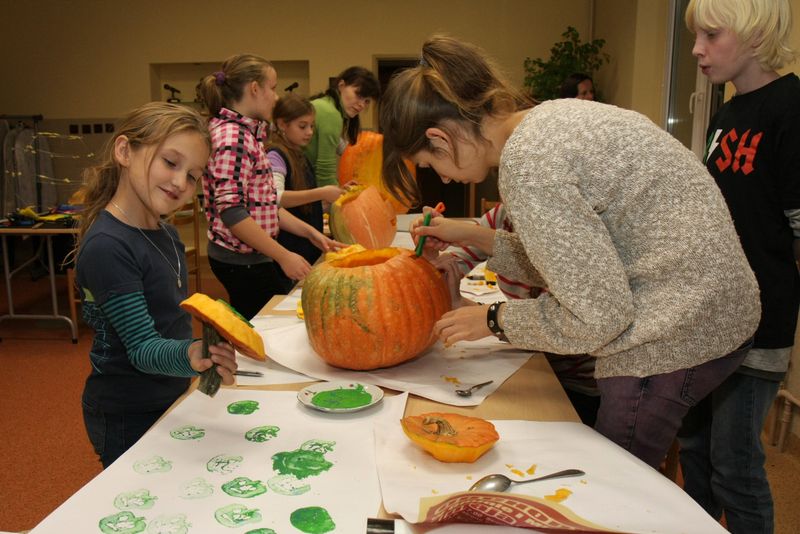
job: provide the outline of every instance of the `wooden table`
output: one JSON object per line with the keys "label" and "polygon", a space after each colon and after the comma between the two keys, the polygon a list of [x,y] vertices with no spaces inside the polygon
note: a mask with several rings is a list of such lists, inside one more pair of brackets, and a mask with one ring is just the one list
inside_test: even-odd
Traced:
{"label": "wooden table", "polygon": [[[0,227],[0,239],[2,243],[2,251],[4,275],[7,291],[8,313],[0,317],[0,322],[9,319],[51,319],[64,321],[70,326],[73,343],[77,343],[78,334],[76,325],[70,317],[60,314],[58,310],[55,263],[53,251],[52,238],[58,235],[77,235],[79,229],[72,227],[67,228],[61,227],[32,226],[34,227]],[[24,314],[16,313],[14,309],[12,286],[12,277],[24,268],[39,259],[43,251],[46,253],[49,276],[52,310],[52,314]],[[10,236],[42,237],[43,241],[37,254],[11,271],[9,263],[7,238]]]}

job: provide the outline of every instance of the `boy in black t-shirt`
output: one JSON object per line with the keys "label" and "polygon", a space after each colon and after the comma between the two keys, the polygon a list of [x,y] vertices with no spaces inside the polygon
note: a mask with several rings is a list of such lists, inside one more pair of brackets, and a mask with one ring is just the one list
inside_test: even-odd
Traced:
{"label": "boy in black t-shirt", "polygon": [[764,454],[759,435],[790,361],[800,302],[800,279],[795,261],[800,227],[800,81],[794,73],[781,76],[775,71],[796,57],[788,44],[791,27],[791,13],[787,0],[692,0],[687,7],[686,23],[696,36],[693,52],[703,73],[714,83],[732,82],[737,92],[713,117],[709,126],[705,163],[726,199],[745,253],[758,281],[761,293],[762,317],[752,346],[740,369],[686,415],[680,441],[685,490],[713,517],[719,518],[724,510],[730,532],[774,532],[772,497],[764,468]]}

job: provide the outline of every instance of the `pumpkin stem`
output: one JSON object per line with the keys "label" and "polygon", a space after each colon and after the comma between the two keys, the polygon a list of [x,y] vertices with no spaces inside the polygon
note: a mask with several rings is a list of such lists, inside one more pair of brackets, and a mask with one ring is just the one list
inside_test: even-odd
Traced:
{"label": "pumpkin stem", "polygon": [[[423,430],[428,433],[439,435],[453,436],[457,434],[457,432],[447,420],[439,417],[426,416],[423,420]],[[437,427],[435,431],[430,431],[424,428],[424,426],[433,424]]]}

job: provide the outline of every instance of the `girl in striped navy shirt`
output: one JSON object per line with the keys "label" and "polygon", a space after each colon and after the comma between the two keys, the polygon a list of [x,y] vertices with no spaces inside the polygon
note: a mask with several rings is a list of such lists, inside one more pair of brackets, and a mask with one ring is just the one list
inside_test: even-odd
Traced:
{"label": "girl in striped navy shirt", "polygon": [[212,359],[202,359],[202,342],[192,340],[191,317],[178,306],[187,296],[187,276],[184,246],[173,227],[162,223],[162,217],[178,209],[192,198],[207,161],[210,144],[205,120],[193,109],[156,101],[131,112],[119,126],[100,165],[87,170],[86,195],[77,249],[76,270],[82,297],[84,319],[95,331],[90,357],[92,368],[82,395],[84,419],[89,437],[105,468],[133,445],[189,386],[190,378],[216,364],[224,384],[231,384],[236,366],[233,348],[226,342],[210,348]]}

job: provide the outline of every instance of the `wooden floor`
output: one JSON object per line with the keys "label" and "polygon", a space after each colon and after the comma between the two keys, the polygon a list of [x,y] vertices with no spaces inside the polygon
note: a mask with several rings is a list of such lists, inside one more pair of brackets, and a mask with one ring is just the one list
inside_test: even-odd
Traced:
{"label": "wooden floor", "polygon": [[[71,344],[69,330],[61,321],[15,320],[0,322],[0,363],[3,371],[0,380],[0,525],[0,531],[16,532],[30,529],[100,472],[101,468],[86,437],[81,415],[80,398],[85,378],[89,371],[88,355],[92,333],[84,323],[79,327],[79,344]],[[768,455],[767,468],[774,494],[776,509],[776,534],[793,534],[800,531],[800,508],[794,501],[800,487],[800,462],[797,457],[767,446]],[[17,312],[47,311],[50,303],[46,276],[33,281],[28,273],[20,273],[13,286]],[[226,298],[226,293],[210,272],[207,263],[201,263],[202,291],[215,298]],[[66,311],[65,276],[59,276],[60,301]],[[0,295],[0,315],[7,313],[6,294],[4,286]]]}

